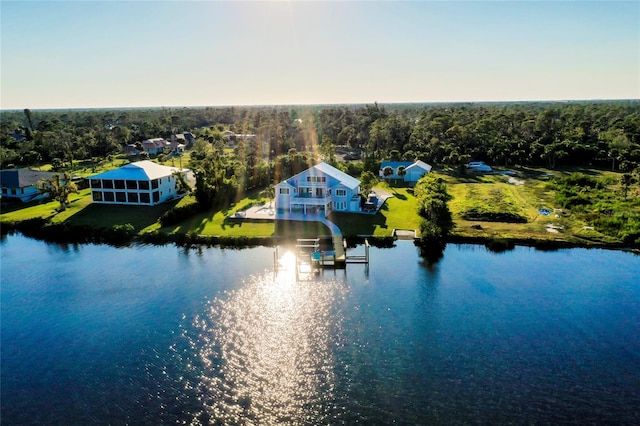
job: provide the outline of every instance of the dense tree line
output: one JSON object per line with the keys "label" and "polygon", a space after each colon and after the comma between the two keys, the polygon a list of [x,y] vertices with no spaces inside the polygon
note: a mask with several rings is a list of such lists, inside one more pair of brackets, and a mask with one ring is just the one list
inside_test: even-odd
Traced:
{"label": "dense tree line", "polygon": [[[320,152],[327,158],[331,157],[332,147],[341,146],[363,150],[366,158],[422,159],[437,165],[458,165],[475,159],[502,166],[606,165],[624,171],[640,161],[640,101],[635,101],[597,102],[418,105],[384,105],[306,107],[234,107],[134,109],[117,110],[3,111],[1,119],[2,165],[13,164],[26,165],[58,158],[66,160],[104,156],[121,152],[122,145],[155,137],[169,138],[172,133],[191,131],[211,143],[222,140],[221,131],[227,129],[239,134],[255,134],[260,144],[259,149],[269,161],[294,149],[298,152]],[[12,133],[24,137],[21,142],[13,138]]]}
{"label": "dense tree line", "polygon": [[[381,160],[388,159],[413,161],[419,159],[437,166],[463,167],[469,161],[480,160],[496,166],[512,167],[523,166],[592,166],[630,172],[640,164],[640,100],[598,102],[437,104],[312,106],[173,108],[107,110],[43,110],[3,111],[0,117],[0,164],[2,168],[52,163],[59,170],[73,169],[74,161],[90,159],[97,161],[122,153],[124,146],[149,138],[162,137],[168,139],[173,134],[189,131],[195,134],[198,142],[192,148],[190,165],[201,179],[196,195],[208,203],[232,197],[235,192],[263,188],[294,174],[321,160],[327,161],[358,177],[365,170],[376,174]],[[361,162],[341,162],[338,153],[345,158],[363,159]],[[225,130],[252,137],[227,137]],[[224,191],[225,196],[201,193],[205,191]]]}

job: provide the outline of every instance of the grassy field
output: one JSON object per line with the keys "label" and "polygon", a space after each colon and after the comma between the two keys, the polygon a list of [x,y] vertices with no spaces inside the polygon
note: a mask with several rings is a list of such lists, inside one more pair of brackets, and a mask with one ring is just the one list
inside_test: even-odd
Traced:
{"label": "grassy field", "polygon": [[[455,236],[518,239],[555,240],[579,243],[597,242],[610,243],[616,239],[592,229],[585,220],[584,216],[563,208],[557,204],[555,191],[549,188],[549,180],[553,177],[565,177],[577,170],[571,169],[564,170],[528,169],[517,170],[509,184],[509,176],[499,175],[463,176],[452,174],[446,176],[449,192],[453,197],[450,206],[456,226],[453,232]],[[464,215],[473,208],[490,212],[508,212],[520,215],[527,219],[527,223],[512,223],[466,220]],[[581,169],[580,172],[601,179],[618,182],[621,174],[606,171]],[[548,215],[541,214],[538,209],[549,209],[552,213]],[[620,188],[614,184],[610,190],[615,194]],[[637,184],[632,192],[638,190]]]}

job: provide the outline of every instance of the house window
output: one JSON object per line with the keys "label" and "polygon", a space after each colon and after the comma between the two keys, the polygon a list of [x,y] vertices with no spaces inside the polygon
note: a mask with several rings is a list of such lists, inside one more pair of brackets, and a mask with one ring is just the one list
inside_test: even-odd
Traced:
{"label": "house window", "polygon": [[7,194],[7,188],[2,187],[4,188],[2,188],[2,193],[5,194]]}
{"label": "house window", "polygon": [[154,179],[156,180],[151,181],[151,185],[152,189],[157,189],[158,187],[158,179]]}
{"label": "house window", "polygon": [[315,195],[318,197],[322,197],[323,195],[323,188],[316,188]]}
{"label": "house window", "polygon": [[280,188],[279,191],[280,194],[287,195],[289,194],[289,188]]}
{"label": "house window", "polygon": [[115,189],[125,189],[125,181],[123,180],[113,180]]}
{"label": "house window", "polygon": [[113,181],[111,180],[103,180],[102,182],[103,188],[112,189],[113,189]]}
{"label": "house window", "polygon": [[307,176],[307,182],[317,183],[318,182],[326,182],[326,177],[318,176]]}
{"label": "house window", "polygon": [[103,199],[102,192],[98,191],[92,191],[93,201],[97,201],[99,202],[103,201]]}
{"label": "house window", "polygon": [[153,192],[153,202],[155,203],[159,202],[159,194],[156,190],[156,192]]}
{"label": "house window", "polygon": [[138,186],[140,190],[149,190],[149,181],[138,181]]}
{"label": "house window", "polygon": [[149,204],[150,202],[150,197],[149,193],[140,193],[140,203]]}
{"label": "house window", "polygon": [[16,188],[12,188],[11,190],[11,194],[13,195],[17,195],[17,191]]}
{"label": "house window", "polygon": [[137,193],[133,192],[129,192],[128,194],[127,192],[127,201],[130,203],[137,203],[139,202],[139,198]]}
{"label": "house window", "polygon": [[137,181],[133,180],[127,180],[126,183],[126,188],[130,190],[136,190],[137,188]]}
{"label": "house window", "polygon": [[101,180],[95,179],[91,179],[90,183],[92,188],[100,188],[102,187]]}
{"label": "house window", "polygon": [[104,195],[104,201],[107,202],[113,202],[114,200],[114,193],[110,191],[106,191],[108,192],[104,192],[103,197]]}
{"label": "house window", "polygon": [[342,189],[337,189],[335,192],[336,196],[342,197],[346,196],[346,190]]}
{"label": "house window", "polygon": [[126,202],[126,193],[124,192],[116,192],[115,195],[116,198],[116,202],[120,202],[122,203]]}

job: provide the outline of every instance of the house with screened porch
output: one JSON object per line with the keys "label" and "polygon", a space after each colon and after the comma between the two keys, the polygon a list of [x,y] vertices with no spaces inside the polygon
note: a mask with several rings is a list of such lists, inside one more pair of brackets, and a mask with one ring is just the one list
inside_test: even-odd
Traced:
{"label": "house with screened porch", "polygon": [[183,195],[179,190],[176,177],[173,173],[180,172],[187,181],[191,180],[190,175],[191,171],[162,165],[146,160],[128,164],[116,169],[95,175],[89,177],[93,202],[103,204],[145,205],[152,206],[177,198]]}

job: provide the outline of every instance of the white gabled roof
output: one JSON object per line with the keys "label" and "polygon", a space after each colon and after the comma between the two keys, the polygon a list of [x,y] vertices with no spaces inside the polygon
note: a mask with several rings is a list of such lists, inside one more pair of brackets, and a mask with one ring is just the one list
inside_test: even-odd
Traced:
{"label": "white gabled roof", "polygon": [[148,160],[144,160],[125,165],[117,169],[112,170],[99,174],[90,177],[90,179],[111,179],[134,180],[152,180],[172,175],[176,171],[187,171],[183,169],[161,165]]}
{"label": "white gabled roof", "polygon": [[428,172],[430,172],[432,168],[432,166],[420,160],[418,160],[406,168],[408,170],[415,167],[418,167]]}
{"label": "white gabled roof", "polygon": [[355,189],[356,187],[360,185],[360,181],[357,179],[328,164],[324,162],[322,162],[312,167],[338,180],[345,186],[351,189]]}
{"label": "white gabled roof", "polygon": [[353,177],[326,163],[322,162],[291,177],[277,185],[287,184],[287,185],[292,187],[296,186],[295,182],[302,176],[312,174],[316,170],[339,182],[344,186],[350,189],[354,189],[360,185],[360,181]]}

